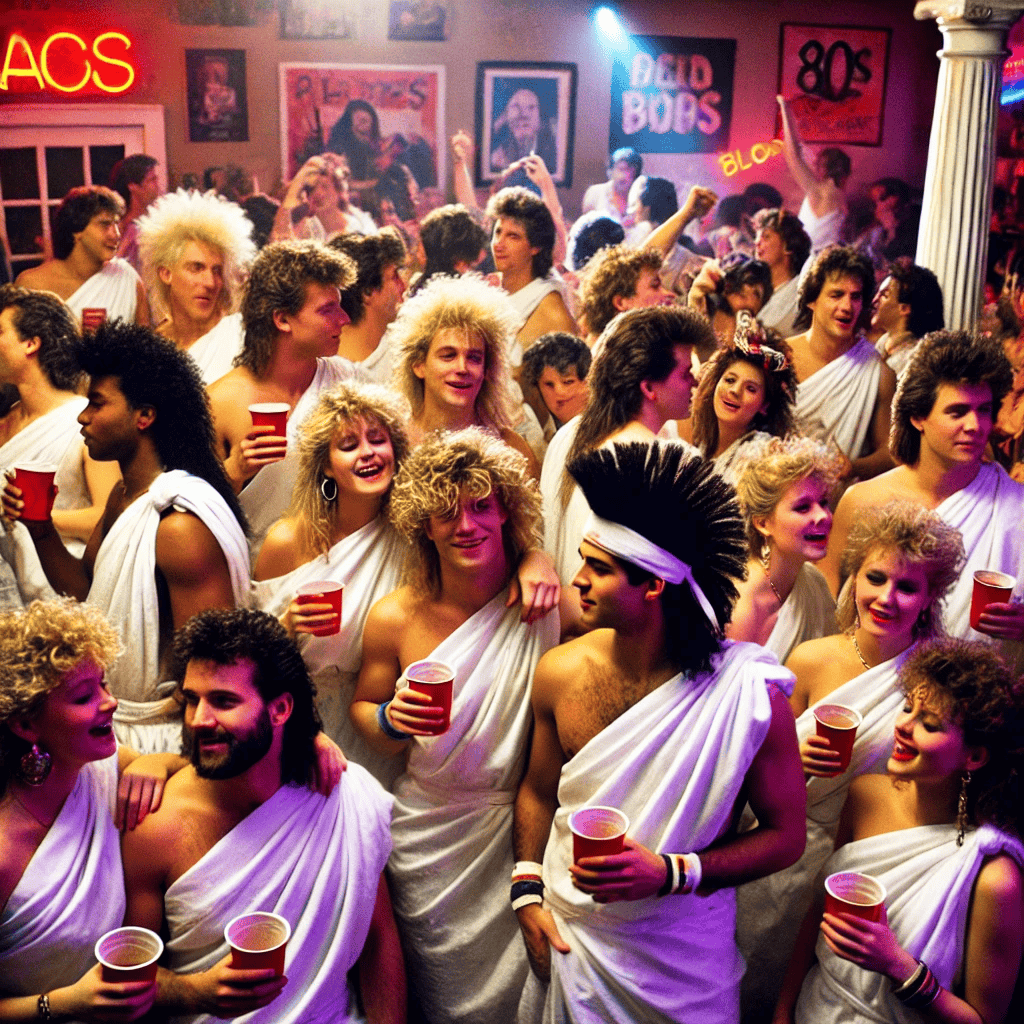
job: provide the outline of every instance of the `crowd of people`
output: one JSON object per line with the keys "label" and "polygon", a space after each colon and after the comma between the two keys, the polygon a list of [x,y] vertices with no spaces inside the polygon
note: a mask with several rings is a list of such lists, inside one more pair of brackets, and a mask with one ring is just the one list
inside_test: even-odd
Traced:
{"label": "crowd of people", "polygon": [[[540,145],[517,145],[531,111],[516,92],[490,162],[506,176],[485,200],[472,189],[470,137],[453,137],[455,203],[428,209],[410,173],[400,202],[363,203],[378,167],[344,133],[370,151],[377,127],[362,109],[338,126],[338,151],[310,155],[278,203],[238,184],[157,194],[152,158],[127,157],[112,184],[72,189],[55,213],[52,257],[0,289],[2,530],[0,575],[0,1021],[216,1020],[463,1023],[695,1022],[1008,1021],[1024,946],[1024,602],[1024,343],[1024,253],[1006,260],[999,296],[973,331],[946,331],[936,276],[913,263],[913,193],[895,178],[872,183],[868,221],[847,195],[850,159],[832,146],[809,163],[783,100],[784,158],[805,199],[797,214],[766,184],[723,199],[697,185],[682,199],[630,149],[610,154],[607,182],[588,188],[579,220],[567,223]],[[156,931],[165,943],[155,980],[111,981],[93,958],[95,941],[122,924]],[[236,966],[224,928],[249,911],[275,912],[291,925],[284,970]],[[826,907],[822,878],[837,871],[869,874],[885,888],[884,908],[871,919]],[[629,819],[620,853],[574,856],[574,811],[613,807]],[[817,729],[815,711],[837,703],[860,718],[848,765]],[[1008,573],[1018,593],[971,608],[977,572]],[[419,679],[425,661],[452,686],[447,704]],[[54,472],[34,493],[30,471]]]}

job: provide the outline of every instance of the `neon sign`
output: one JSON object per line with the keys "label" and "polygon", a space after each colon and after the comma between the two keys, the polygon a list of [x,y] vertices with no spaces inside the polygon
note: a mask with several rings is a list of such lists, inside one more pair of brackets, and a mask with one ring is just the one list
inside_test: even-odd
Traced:
{"label": "neon sign", "polygon": [[34,79],[40,92],[49,89],[67,94],[80,92],[91,85],[104,92],[114,94],[126,91],[135,81],[135,68],[119,56],[126,56],[132,44],[130,39],[120,32],[108,31],[95,36],[90,47],[82,37],[70,31],[58,31],[49,35],[38,49],[38,60],[31,44],[21,33],[14,32],[9,37],[0,77],[0,90],[8,91],[10,79]]}
{"label": "neon sign", "polygon": [[718,156],[722,170],[726,177],[730,177],[742,170],[747,170],[754,166],[763,164],[770,158],[781,153],[783,148],[783,141],[775,139],[768,143],[754,143],[749,152],[749,161],[744,164],[744,153],[739,149],[722,154]]}

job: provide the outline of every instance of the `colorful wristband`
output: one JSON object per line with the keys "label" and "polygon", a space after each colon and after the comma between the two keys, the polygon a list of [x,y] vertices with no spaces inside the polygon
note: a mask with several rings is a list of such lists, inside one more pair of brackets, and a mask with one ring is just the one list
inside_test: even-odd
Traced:
{"label": "colorful wristband", "polygon": [[396,728],[387,720],[386,711],[391,702],[390,700],[379,705],[376,714],[378,725],[382,732],[391,739],[404,741],[412,738],[412,734],[407,733]]}

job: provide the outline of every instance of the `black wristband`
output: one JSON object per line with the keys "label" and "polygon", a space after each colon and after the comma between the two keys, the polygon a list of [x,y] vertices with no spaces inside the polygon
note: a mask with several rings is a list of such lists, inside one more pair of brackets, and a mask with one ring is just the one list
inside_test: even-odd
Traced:
{"label": "black wristband", "polygon": [[673,871],[671,860],[667,854],[661,854],[666,870],[666,879],[664,884],[659,890],[656,895],[660,897],[667,895],[672,891]]}

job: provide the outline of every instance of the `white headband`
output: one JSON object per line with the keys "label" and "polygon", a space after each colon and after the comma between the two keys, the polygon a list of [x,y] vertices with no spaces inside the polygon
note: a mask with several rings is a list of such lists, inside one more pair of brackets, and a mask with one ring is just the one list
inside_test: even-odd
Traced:
{"label": "white headband", "polygon": [[691,566],[628,527],[602,518],[591,512],[584,531],[584,537],[611,554],[617,556],[650,572],[658,578],[674,584],[687,582],[696,600],[716,630],[720,628],[718,620],[711,604],[693,576]]}

